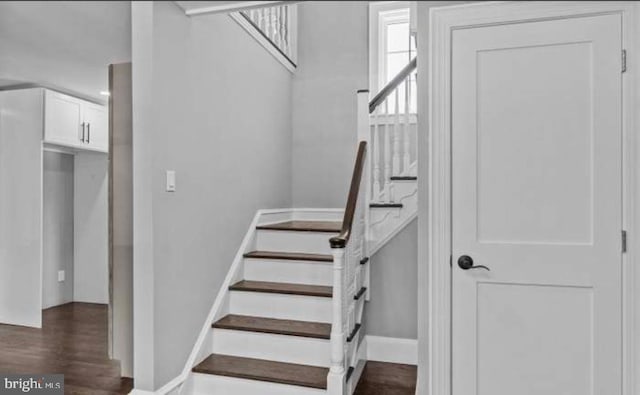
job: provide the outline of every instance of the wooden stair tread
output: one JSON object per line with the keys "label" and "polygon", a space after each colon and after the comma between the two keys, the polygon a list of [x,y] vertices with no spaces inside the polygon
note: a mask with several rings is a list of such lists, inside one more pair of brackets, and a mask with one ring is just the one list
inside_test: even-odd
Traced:
{"label": "wooden stair tread", "polygon": [[194,368],[192,372],[262,381],[322,389],[327,389],[327,380],[328,370],[327,368],[271,361],[249,358],[212,354]]}
{"label": "wooden stair tread", "polygon": [[330,339],[331,324],[325,323],[302,321],[269,318],[238,315],[231,314],[224,317],[213,324],[213,328],[235,330],[275,334],[323,339]]}
{"label": "wooden stair tread", "polygon": [[391,176],[390,179],[392,181],[417,181],[417,176]]}
{"label": "wooden stair tread", "polygon": [[269,259],[289,260],[304,261],[331,262],[333,262],[333,256],[328,254],[315,254],[292,252],[266,251],[252,251],[244,254],[244,258]]}
{"label": "wooden stair tread", "polygon": [[335,221],[308,221],[295,220],[291,221],[288,221],[277,223],[256,226],[258,230],[271,230],[294,231],[338,233],[341,231],[342,223]]}
{"label": "wooden stair tread", "polygon": [[233,291],[242,291],[255,292],[272,293],[309,296],[324,297],[332,298],[332,287],[327,286],[309,285],[303,284],[283,283],[256,281],[242,280],[228,288]]}
{"label": "wooden stair tread", "polygon": [[370,208],[402,208],[404,204],[400,203],[371,203],[370,206]]}

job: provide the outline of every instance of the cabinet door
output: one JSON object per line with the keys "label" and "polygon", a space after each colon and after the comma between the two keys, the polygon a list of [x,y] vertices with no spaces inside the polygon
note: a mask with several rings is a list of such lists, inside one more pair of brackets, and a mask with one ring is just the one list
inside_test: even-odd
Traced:
{"label": "cabinet door", "polygon": [[76,147],[82,144],[82,101],[78,99],[52,91],[46,91],[45,96],[45,116],[44,141],[50,143],[68,146]]}
{"label": "cabinet door", "polygon": [[90,103],[85,103],[83,111],[86,128],[86,143],[85,148],[106,152],[108,152],[108,113],[106,107]]}

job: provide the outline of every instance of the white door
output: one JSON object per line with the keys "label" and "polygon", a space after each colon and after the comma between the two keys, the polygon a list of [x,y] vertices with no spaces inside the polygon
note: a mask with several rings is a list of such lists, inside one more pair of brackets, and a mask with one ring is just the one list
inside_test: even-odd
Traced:
{"label": "white door", "polygon": [[[621,147],[621,47],[622,23],[619,14],[501,25],[458,30],[453,33],[452,60],[452,382],[453,395],[617,395],[621,393],[622,360],[621,245]],[[489,267],[464,270],[457,263],[462,255],[468,255],[475,264]],[[472,262],[460,259],[462,267]]]}
{"label": "white door", "polygon": [[85,103],[83,107],[83,116],[86,127],[86,148],[108,152],[108,113],[106,107],[89,103]]}
{"label": "white door", "polygon": [[75,147],[81,145],[83,137],[82,116],[82,101],[73,97],[47,90],[45,93],[45,105],[44,138],[45,142]]}

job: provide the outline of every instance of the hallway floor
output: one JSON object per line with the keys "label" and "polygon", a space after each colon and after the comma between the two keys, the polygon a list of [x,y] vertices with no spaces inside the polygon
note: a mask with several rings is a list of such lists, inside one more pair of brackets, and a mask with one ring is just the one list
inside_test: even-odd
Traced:
{"label": "hallway floor", "polygon": [[[107,306],[82,303],[71,303],[43,310],[43,329],[38,329],[7,325],[0,325],[0,373],[57,373],[65,375],[65,394],[90,395],[105,395],[128,394],[132,387],[132,380],[119,377],[118,363],[109,360],[107,356]],[[414,395],[416,382],[416,366],[392,364],[368,361],[355,395]]]}
{"label": "hallway floor", "polygon": [[416,366],[412,365],[406,365],[369,361],[366,365],[363,374],[356,390],[355,395],[415,395],[416,390],[417,370]]}
{"label": "hallway floor", "polygon": [[126,394],[132,389],[132,380],[119,378],[119,364],[108,359],[107,346],[107,305],[79,303],[71,303],[51,308],[43,311],[43,329],[38,329],[7,325],[0,325],[0,373],[56,373],[65,375],[65,394],[96,395]]}

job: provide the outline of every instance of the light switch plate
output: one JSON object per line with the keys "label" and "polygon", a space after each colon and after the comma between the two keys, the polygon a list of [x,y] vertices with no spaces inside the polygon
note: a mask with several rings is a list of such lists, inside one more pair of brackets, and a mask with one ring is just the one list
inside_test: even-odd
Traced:
{"label": "light switch plate", "polygon": [[58,282],[64,282],[65,280],[65,271],[63,270],[59,270],[58,273]]}
{"label": "light switch plate", "polygon": [[175,171],[171,170],[167,170],[166,173],[166,191],[169,192],[175,192],[176,190],[176,175]]}

